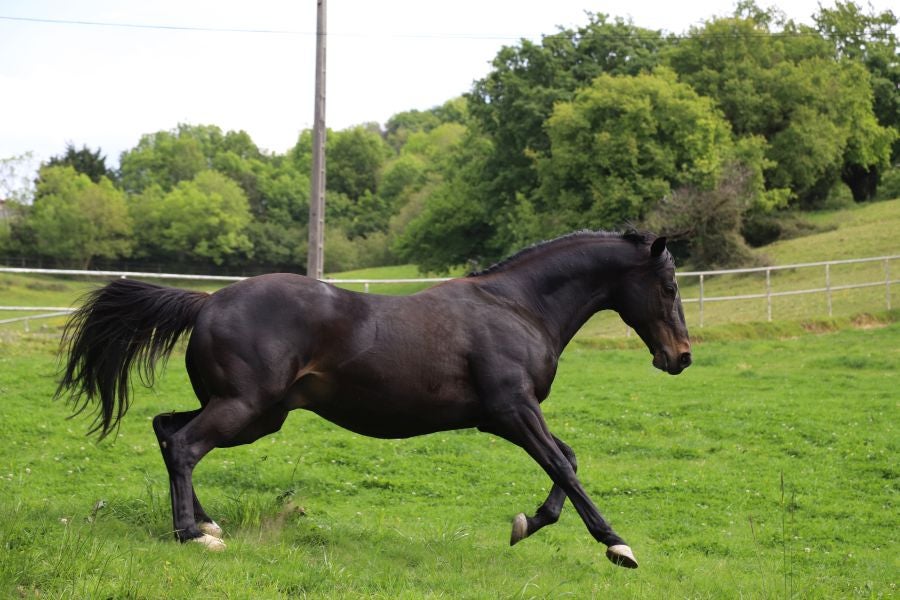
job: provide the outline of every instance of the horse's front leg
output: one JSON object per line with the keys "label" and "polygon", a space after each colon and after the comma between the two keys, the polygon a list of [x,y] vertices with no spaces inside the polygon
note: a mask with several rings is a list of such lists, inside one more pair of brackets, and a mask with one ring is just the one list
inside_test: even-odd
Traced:
{"label": "horse's front leg", "polygon": [[514,403],[504,403],[504,410],[495,412],[489,423],[479,428],[496,434],[521,447],[544,469],[556,485],[562,489],[573,505],[594,538],[607,546],[606,557],[614,563],[627,568],[637,568],[637,563],[630,548],[605,520],[587,494],[577,477],[573,467],[548,430],[536,398],[523,397]]}
{"label": "horse's front leg", "polygon": [[[529,517],[520,512],[513,520],[512,530],[510,540],[510,545],[514,545],[523,539],[535,533],[542,528],[557,522],[561,513],[566,497],[565,491],[558,485],[554,483],[547,498],[542,505],[538,508],[533,517]],[[572,467],[573,471],[577,473],[577,460],[574,452],[570,447],[555,436],[552,437],[557,446],[564,454]]]}

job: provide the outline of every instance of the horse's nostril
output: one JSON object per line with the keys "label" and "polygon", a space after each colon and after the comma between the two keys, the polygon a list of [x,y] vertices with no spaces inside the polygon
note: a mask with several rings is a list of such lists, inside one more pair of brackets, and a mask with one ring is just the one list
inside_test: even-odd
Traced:
{"label": "horse's nostril", "polygon": [[692,361],[692,356],[690,352],[686,352],[681,354],[680,359],[680,364],[682,368],[686,368],[691,365]]}

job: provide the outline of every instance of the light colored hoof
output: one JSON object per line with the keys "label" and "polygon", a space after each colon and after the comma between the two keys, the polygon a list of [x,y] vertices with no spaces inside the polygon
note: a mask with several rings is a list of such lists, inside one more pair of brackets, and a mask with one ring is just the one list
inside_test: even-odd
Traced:
{"label": "light colored hoof", "polygon": [[204,534],[196,538],[193,538],[189,541],[203,545],[210,551],[225,551],[226,546],[223,540],[208,534]]}
{"label": "light colored hoof", "polygon": [[510,547],[528,536],[527,525],[527,519],[525,513],[519,513],[513,520],[510,541]]}
{"label": "light colored hoof", "polygon": [[606,551],[606,557],[612,562],[618,566],[634,569],[638,567],[638,564],[629,546],[622,544],[609,546]]}
{"label": "light colored hoof", "polygon": [[223,538],[224,534],[223,530],[217,523],[213,521],[214,522],[202,522],[198,524],[198,529],[203,533],[218,538]]}

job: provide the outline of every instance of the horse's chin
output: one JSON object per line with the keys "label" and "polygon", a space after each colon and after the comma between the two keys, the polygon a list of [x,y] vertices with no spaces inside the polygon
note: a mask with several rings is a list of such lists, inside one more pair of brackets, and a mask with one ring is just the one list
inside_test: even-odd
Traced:
{"label": "horse's chin", "polygon": [[671,375],[679,375],[684,369],[677,360],[670,359],[665,351],[656,351],[654,355],[652,363],[654,367]]}

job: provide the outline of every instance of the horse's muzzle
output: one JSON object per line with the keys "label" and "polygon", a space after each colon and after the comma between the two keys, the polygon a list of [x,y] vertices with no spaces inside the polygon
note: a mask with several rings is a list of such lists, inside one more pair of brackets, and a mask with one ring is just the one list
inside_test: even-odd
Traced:
{"label": "horse's muzzle", "polygon": [[672,375],[677,375],[692,364],[692,357],[691,352],[684,352],[674,357],[670,357],[666,351],[658,351],[654,353],[653,364],[655,367]]}

